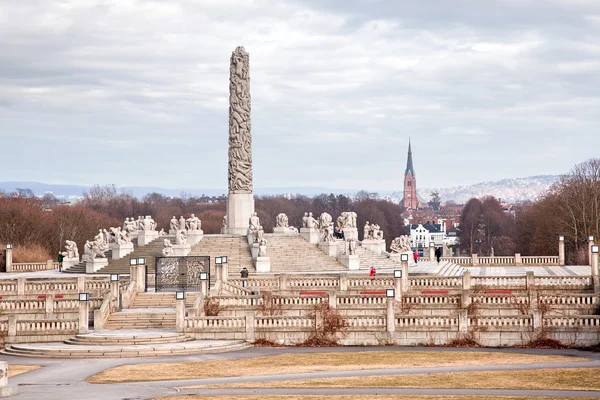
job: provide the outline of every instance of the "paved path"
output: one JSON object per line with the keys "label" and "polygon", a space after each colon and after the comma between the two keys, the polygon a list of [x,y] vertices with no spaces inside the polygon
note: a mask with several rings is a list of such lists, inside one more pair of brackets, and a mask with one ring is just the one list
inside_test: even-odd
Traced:
{"label": "paved path", "polygon": [[[12,378],[9,383],[19,384],[19,395],[13,398],[26,400],[41,399],[96,399],[117,400],[138,398],[142,399],[168,395],[201,393],[205,395],[223,396],[256,394],[260,395],[295,394],[330,395],[334,394],[359,395],[387,394],[394,395],[488,395],[543,396],[565,398],[573,397],[600,398],[600,391],[552,391],[473,389],[372,389],[363,388],[285,389],[209,389],[196,390],[176,388],[181,386],[210,384],[273,381],[295,379],[339,377],[355,377],[379,375],[479,371],[498,371],[549,368],[579,367],[581,368],[600,367],[600,354],[571,350],[499,349],[484,349],[399,347],[342,347],[338,348],[254,348],[239,352],[192,356],[174,357],[159,357],[148,359],[91,359],[85,360],[35,359],[5,356],[1,359],[6,359],[10,364],[25,364],[44,365],[44,368]],[[400,353],[410,351],[437,351],[451,352],[462,351],[554,355],[567,355],[591,358],[586,362],[544,363],[534,364],[411,368],[318,372],[312,373],[243,377],[220,378],[114,384],[92,385],[85,382],[85,378],[108,368],[124,364],[134,364],[242,359],[258,356],[297,353],[342,352],[355,352],[357,351],[396,351]]]}

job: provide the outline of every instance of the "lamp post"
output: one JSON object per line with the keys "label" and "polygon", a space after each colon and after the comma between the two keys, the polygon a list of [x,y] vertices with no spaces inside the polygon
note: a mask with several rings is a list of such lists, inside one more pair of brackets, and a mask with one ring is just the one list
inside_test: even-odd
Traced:
{"label": "lamp post", "polygon": [[564,235],[560,235],[559,238],[559,266],[565,266],[565,239]]}
{"label": "lamp post", "polygon": [[81,334],[88,333],[89,327],[89,293],[83,292],[78,294],[79,304],[79,327],[78,332]]}
{"label": "lamp post", "polygon": [[6,254],[5,258],[6,272],[12,272],[12,253],[13,245],[11,244],[6,244]]}

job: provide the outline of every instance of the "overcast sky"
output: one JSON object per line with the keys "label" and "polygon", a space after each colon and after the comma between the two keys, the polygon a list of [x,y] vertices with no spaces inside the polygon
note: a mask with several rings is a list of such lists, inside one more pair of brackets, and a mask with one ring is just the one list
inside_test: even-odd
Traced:
{"label": "overcast sky", "polygon": [[229,58],[236,45],[243,45],[250,54],[254,171],[255,187],[325,186],[330,188],[401,190],[409,136],[412,140],[415,166],[419,187],[443,187],[504,178],[566,173],[574,164],[600,154],[600,0],[445,0],[441,1],[313,0],[308,1],[222,0],[112,0],[0,0],[0,181],[31,180],[52,183],[133,185],[172,188],[226,188],[227,163]]}

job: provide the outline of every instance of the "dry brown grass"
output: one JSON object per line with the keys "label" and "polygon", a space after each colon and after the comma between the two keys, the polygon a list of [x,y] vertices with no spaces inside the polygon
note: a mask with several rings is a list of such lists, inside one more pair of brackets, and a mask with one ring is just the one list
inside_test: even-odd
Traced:
{"label": "dry brown grass", "polygon": [[539,390],[600,390],[600,382],[597,377],[600,372],[600,368],[574,368],[570,369],[549,369],[533,370],[472,372],[402,375],[338,378],[311,379],[270,382],[246,383],[223,385],[190,386],[186,389],[205,388],[431,388],[466,389],[516,389]]}
{"label": "dry brown grass", "polygon": [[[378,400],[560,400],[555,397],[529,397],[507,396],[416,396],[384,396],[378,395],[374,398]],[[251,395],[247,396],[218,396],[218,400],[324,400],[363,400],[368,397],[358,395],[350,396],[337,395],[329,396],[312,396],[308,395],[280,396],[264,396]],[[202,395],[190,396],[185,396],[176,396],[156,398],[152,400],[200,400],[208,398]],[[569,400],[585,400],[582,398],[569,398]]]}
{"label": "dry brown grass", "polygon": [[236,360],[224,360],[203,362],[165,363],[123,365],[106,370],[87,379],[91,383],[111,383],[166,380],[175,380],[239,376],[297,373],[325,371],[418,367],[507,364],[576,361],[588,361],[588,359],[562,356],[545,356],[526,354],[518,354],[483,352],[404,352],[382,351],[380,352],[351,352],[287,354],[258,357]]}
{"label": "dry brown grass", "polygon": [[13,249],[13,263],[26,263],[41,262],[45,262],[50,259],[54,260],[57,256],[53,257],[49,254],[48,250],[38,244],[26,244],[28,245],[15,246]]}
{"label": "dry brown grass", "polygon": [[8,377],[11,378],[15,376],[29,372],[41,368],[41,366],[35,365],[19,365],[9,364],[8,369]]}

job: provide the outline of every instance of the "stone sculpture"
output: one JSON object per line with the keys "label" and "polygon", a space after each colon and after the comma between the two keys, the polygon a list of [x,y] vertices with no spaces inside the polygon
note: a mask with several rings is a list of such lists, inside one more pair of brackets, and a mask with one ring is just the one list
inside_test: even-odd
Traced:
{"label": "stone sculpture", "polygon": [[103,242],[99,243],[96,241],[92,242],[91,243],[91,248],[90,259],[93,260],[96,258],[105,258],[105,254],[106,248],[105,249],[103,245],[102,247]]}
{"label": "stone sculpture", "polygon": [[129,232],[120,228],[119,228],[117,232],[117,236],[116,236],[118,244],[122,245],[126,244],[131,243],[131,236]]}
{"label": "stone sculpture", "polygon": [[177,219],[174,215],[170,221],[169,229],[172,231],[177,231],[179,228],[179,224]]}
{"label": "stone sculpture", "polygon": [[193,214],[191,214],[190,218],[187,219],[186,222],[187,229],[193,231],[201,230],[201,220]]}
{"label": "stone sculpture", "polygon": [[309,213],[305,212],[303,217],[302,220],[302,226],[300,227],[305,228],[309,227],[307,226],[308,222],[308,214]]}
{"label": "stone sculpture", "polygon": [[227,216],[226,214],[223,218],[222,225],[223,228],[227,228]]}
{"label": "stone sculpture", "polygon": [[124,229],[130,233],[132,233],[138,230],[137,228],[137,224],[134,220],[132,216],[131,218],[126,218],[124,225]]}
{"label": "stone sculpture", "polygon": [[283,213],[281,213],[277,215],[276,220],[276,227],[281,227],[285,228],[289,227],[289,223],[287,215]]}
{"label": "stone sculpture", "polygon": [[356,220],[358,215],[354,212],[342,212],[340,216],[337,218],[336,223],[338,230],[341,230],[345,228],[357,228]]}
{"label": "stone sculpture", "polygon": [[324,212],[320,215],[319,220],[319,225],[321,229],[326,229],[332,223],[332,219],[331,215],[326,212]]}
{"label": "stone sculpture", "polygon": [[325,242],[332,242],[334,241],[333,232],[333,223],[331,222],[326,226],[324,227],[323,232],[323,239],[321,239]]}
{"label": "stone sculpture", "polygon": [[354,239],[347,239],[348,245],[348,255],[356,255],[356,240]]}
{"label": "stone sculpture", "polygon": [[368,240],[370,235],[371,228],[369,224],[369,221],[366,221],[364,228],[363,240]]}
{"label": "stone sculpture", "polygon": [[168,234],[163,230],[165,229],[161,229],[159,232],[159,237],[165,236]]}
{"label": "stone sculpture", "polygon": [[249,229],[254,232],[258,230],[260,226],[260,222],[259,217],[258,217],[256,212],[253,212],[253,213],[249,220]]}
{"label": "stone sculpture", "polygon": [[298,233],[298,229],[295,227],[293,226],[288,228],[290,233],[294,233],[296,234]]}
{"label": "stone sculpture", "polygon": [[75,259],[75,258],[79,259],[79,254],[76,242],[69,240],[64,241],[66,242],[65,246],[66,252],[63,253],[64,256],[69,259]]}
{"label": "stone sculpture", "polygon": [[90,257],[89,256],[91,255],[92,243],[88,240],[86,240],[86,242],[84,246],[84,256]]}
{"label": "stone sculpture", "polygon": [[314,228],[318,226],[318,224],[314,217],[313,216],[312,212],[310,212],[307,218],[306,223],[306,227],[309,228]]}
{"label": "stone sculpture", "polygon": [[367,221],[364,227],[364,236],[363,240],[383,240],[383,232],[378,224],[373,224],[369,225],[368,221]]}
{"label": "stone sculpture", "polygon": [[162,253],[164,257],[170,256],[173,254],[173,250],[172,245],[169,239],[164,239]]}
{"label": "stone sculpture", "polygon": [[243,47],[237,47],[232,54],[230,66],[229,133],[229,193],[252,193],[253,189],[251,135],[251,102],[249,85],[250,81],[249,72],[249,56]]}
{"label": "stone sculpture", "polygon": [[390,246],[390,251],[393,253],[399,253],[412,252],[411,248],[410,239],[408,236],[404,235],[399,237],[398,237],[393,240]]}
{"label": "stone sculpture", "polygon": [[256,232],[256,239],[255,241],[259,243],[264,239],[264,231],[262,226],[259,226]]}
{"label": "stone sculpture", "polygon": [[267,243],[265,239],[262,239],[259,243],[259,250],[258,257],[267,257]]}
{"label": "stone sculpture", "polygon": [[156,229],[157,225],[157,223],[153,220],[151,216],[147,216],[139,223],[141,224],[141,228],[140,230],[148,231],[152,231]]}
{"label": "stone sculpture", "polygon": [[178,230],[176,234],[176,244],[179,245],[183,245],[187,244],[187,234],[185,230]]}

